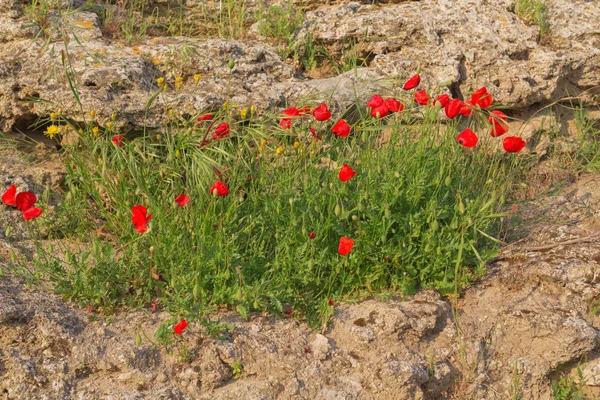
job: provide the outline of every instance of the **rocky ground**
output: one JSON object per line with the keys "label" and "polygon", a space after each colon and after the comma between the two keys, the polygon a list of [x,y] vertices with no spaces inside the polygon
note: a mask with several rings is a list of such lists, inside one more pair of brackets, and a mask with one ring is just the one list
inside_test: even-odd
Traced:
{"label": "rocky ground", "polygon": [[[0,280],[0,391],[4,399],[184,399],[188,398],[225,399],[507,399],[516,394],[525,399],[551,399],[551,381],[577,367],[583,370],[589,393],[600,387],[600,317],[595,314],[600,303],[597,285],[600,280],[600,236],[546,249],[536,248],[584,238],[600,231],[600,175],[562,176],[562,189],[544,184],[548,181],[534,175],[527,190],[550,188],[532,200],[515,205],[507,222],[508,237],[500,255],[488,265],[489,276],[467,291],[456,303],[429,290],[404,299],[367,299],[356,304],[336,304],[330,327],[321,333],[294,319],[254,314],[247,322],[231,311],[214,312],[210,319],[232,324],[234,328],[220,337],[211,337],[203,326],[193,322],[174,349],[152,345],[159,325],[170,317],[166,312],[141,310],[106,316],[88,312],[53,295],[50,287],[29,285],[7,267],[12,253],[28,255],[33,245],[11,211],[5,211],[1,221],[15,229],[8,240],[0,228],[0,260],[4,273]],[[39,184],[58,186],[64,174],[56,155],[40,144],[26,164],[13,154],[2,153],[1,176],[33,189]],[[142,338],[140,346],[135,342],[139,332]]]}
{"label": "rocky ground", "polygon": [[[227,99],[232,104],[255,105],[258,110],[280,107],[303,98],[327,99],[340,110],[379,86],[389,86],[389,79],[398,76],[403,80],[421,66],[425,88],[448,83],[448,89],[456,98],[485,85],[500,103],[522,109],[576,95],[589,102],[599,99],[600,74],[600,3],[587,0],[547,0],[549,31],[541,37],[538,25],[528,25],[516,16],[514,0],[462,1],[439,0],[375,2],[369,1],[356,2],[298,0],[296,5],[308,9],[303,24],[295,34],[295,42],[301,49],[310,37],[317,50],[324,48],[332,58],[344,64],[350,54],[357,54],[366,66],[332,78],[310,79],[310,72],[299,69],[289,60],[282,60],[275,49],[251,27],[245,41],[154,36],[128,44],[112,40],[101,28],[97,13],[79,10],[81,0],[63,0],[61,5],[63,12],[49,11],[41,27],[33,27],[25,12],[29,3],[25,0],[0,0],[0,130],[23,129],[38,117],[62,107],[64,116],[80,121],[87,112],[95,110],[99,124],[108,121],[112,113],[117,113],[117,125],[129,128],[158,125],[169,108],[183,115],[193,115],[205,109],[220,107]],[[147,113],[146,103],[158,89],[156,78],[165,76],[170,87],[159,95]],[[195,8],[203,2],[189,2],[184,18],[193,18]],[[77,86],[81,108],[67,83],[67,74]],[[181,90],[175,90],[174,77],[184,78]],[[230,59],[236,60],[231,74],[227,66]],[[194,84],[193,74],[201,74],[199,84]]]}
{"label": "rocky ground", "polygon": [[[524,190],[523,198],[531,199],[515,205],[507,222],[506,244],[497,258],[488,266],[489,276],[470,289],[455,303],[429,290],[405,299],[367,299],[357,304],[336,304],[330,328],[320,333],[293,319],[252,314],[248,322],[226,309],[211,316],[235,327],[222,338],[212,338],[202,326],[193,323],[181,338],[188,357],[152,345],[156,329],[170,316],[163,312],[138,311],[105,317],[88,312],[53,295],[48,287],[31,287],[7,268],[12,252],[28,255],[32,245],[20,220],[6,211],[0,218],[0,264],[5,274],[0,279],[0,398],[5,399],[399,399],[551,399],[551,380],[581,368],[590,397],[600,394],[600,317],[596,315],[600,302],[600,236],[546,249],[534,248],[584,238],[600,231],[600,175],[573,176],[542,165]],[[539,27],[525,24],[515,14],[513,0],[462,1],[440,0],[373,2],[295,1],[308,12],[295,38],[300,43],[311,38],[326,47],[331,55],[343,60],[346,43],[356,43],[368,65],[340,76],[315,79],[284,60],[259,36],[244,41],[153,36],[131,46],[113,41],[101,31],[97,15],[89,12],[52,13],[59,30],[36,39],[37,30],[27,24],[22,0],[0,0],[0,131],[24,130],[34,121],[61,107],[65,116],[77,122],[94,109],[101,124],[117,113],[116,125],[132,128],[158,125],[168,108],[189,116],[227,101],[267,109],[308,97],[330,98],[339,110],[380,87],[389,87],[391,77],[411,75],[420,64],[426,87],[449,82],[448,90],[457,97],[485,84],[498,101],[523,112],[573,94],[590,103],[598,100],[600,77],[600,5],[598,1],[548,0],[550,31],[540,38]],[[24,160],[13,152],[0,154],[0,182],[39,192],[46,186],[59,190],[65,173],[59,157],[42,144]],[[60,51],[68,49],[69,72],[77,84],[84,114],[67,85]],[[156,77],[165,76],[170,85],[146,113],[146,102],[157,90]],[[542,114],[523,128],[531,134],[553,116]],[[179,92],[172,85],[178,75],[186,82]],[[554,123],[569,131],[568,118]],[[10,240],[4,234],[7,225],[14,226]],[[544,153],[548,142],[540,141],[538,155]],[[233,58],[237,66],[230,72],[226,64]],[[23,102],[38,97],[51,102]],[[136,345],[136,335],[142,331],[142,344]],[[202,74],[198,85],[192,79],[196,73]],[[79,4],[65,0],[63,6]]]}

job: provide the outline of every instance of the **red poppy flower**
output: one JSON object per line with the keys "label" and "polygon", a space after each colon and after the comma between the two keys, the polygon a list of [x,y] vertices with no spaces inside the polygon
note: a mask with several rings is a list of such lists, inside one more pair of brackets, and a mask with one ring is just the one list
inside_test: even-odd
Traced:
{"label": "red poppy flower", "polygon": [[177,335],[181,335],[183,332],[188,326],[187,320],[183,319],[174,327],[174,333]]}
{"label": "red poppy flower", "polygon": [[350,133],[350,126],[345,120],[341,119],[336,122],[336,123],[331,130],[331,132],[337,135],[338,137],[343,138],[347,137]]}
{"label": "red poppy flower", "polygon": [[292,315],[293,311],[294,310],[287,310],[283,312],[285,313],[283,314],[288,315]]}
{"label": "red poppy flower", "polygon": [[443,94],[439,96],[438,96],[434,102],[434,104],[439,102],[442,108],[445,108],[448,103],[450,102],[450,98],[448,94]]}
{"label": "red poppy flower", "polygon": [[182,207],[184,206],[191,201],[190,197],[184,194],[180,194],[180,195],[176,197],[175,201],[178,205],[178,206]]}
{"label": "red poppy flower", "polygon": [[354,241],[352,239],[345,237],[341,237],[340,240],[338,248],[338,253],[343,256],[349,254],[352,249],[354,245]]}
{"label": "red poppy flower", "polygon": [[31,207],[29,208],[23,212],[23,216],[24,220],[30,220],[38,218],[42,213],[42,209],[40,208],[35,207]]}
{"label": "red poppy flower", "polygon": [[331,113],[328,109],[326,104],[324,103],[323,103],[312,111],[312,113],[314,117],[317,121],[325,121],[331,118]]}
{"label": "red poppy flower", "polygon": [[463,103],[463,104],[460,110],[460,114],[463,116],[468,117],[472,115],[472,108],[468,105]]}
{"label": "red poppy flower", "polygon": [[424,90],[420,90],[415,92],[414,97],[415,101],[420,105],[424,106],[428,104],[429,100],[429,96],[428,96],[426,91]]}
{"label": "red poppy flower", "polygon": [[446,105],[444,108],[446,116],[450,119],[452,119],[460,115],[461,110],[464,103],[459,99],[451,99]]}
{"label": "red poppy flower", "polygon": [[217,181],[210,189],[210,193],[214,195],[214,194],[216,190],[216,194],[219,198],[228,195],[230,192],[229,188],[221,181]]}
{"label": "red poppy flower", "polygon": [[420,75],[418,74],[417,74],[412,77],[404,84],[403,89],[406,90],[410,90],[415,88],[418,87],[421,81]]}
{"label": "red poppy flower", "polygon": [[503,144],[504,149],[508,152],[513,153],[517,153],[521,151],[526,145],[526,142],[522,139],[518,137],[514,136],[509,136],[504,139]]}
{"label": "red poppy flower", "polygon": [[503,112],[498,110],[494,110],[490,115],[489,122],[493,125],[491,133],[491,137],[498,137],[503,135],[508,132],[509,129],[507,123],[506,124],[507,116]]}
{"label": "red poppy flower", "polygon": [[488,109],[491,105],[493,100],[492,95],[488,93],[486,87],[482,87],[473,93],[471,97],[470,103],[475,106],[476,105],[483,109]]}
{"label": "red poppy flower", "polygon": [[400,112],[404,110],[404,106],[401,102],[394,98],[387,98],[385,101],[385,105],[390,112],[395,113]]}
{"label": "red poppy flower", "polygon": [[379,95],[377,94],[373,96],[367,104],[367,107],[372,108],[374,108],[382,106],[384,103],[384,99]]}
{"label": "red poppy flower", "polygon": [[298,109],[295,107],[291,107],[287,109],[282,111],[281,114],[288,115],[286,116],[294,117],[302,115],[303,111]]}
{"label": "red poppy flower", "polygon": [[316,134],[316,130],[313,128],[309,128],[309,130],[313,137],[318,140],[322,140],[322,136],[320,136]]}
{"label": "red poppy flower", "polygon": [[382,106],[375,107],[371,109],[371,115],[375,118],[383,118],[388,115],[389,111],[387,106],[384,104],[380,105]]}
{"label": "red poppy flower", "polygon": [[8,188],[2,196],[1,199],[2,203],[9,206],[14,206],[16,203],[16,193],[17,189],[16,185],[13,184]]}
{"label": "red poppy flower", "polygon": [[33,193],[29,192],[22,192],[17,194],[15,200],[16,206],[19,211],[25,211],[30,208],[33,207],[37,200],[36,196]]}
{"label": "red poppy flower", "polygon": [[139,233],[143,233],[147,231],[147,223],[151,220],[152,214],[148,215],[147,210],[143,205],[137,205],[132,207],[132,223],[134,224],[135,228]]}
{"label": "red poppy flower", "polygon": [[328,299],[328,302],[329,306],[334,306],[335,303],[334,302],[332,299]]}
{"label": "red poppy flower", "polygon": [[470,129],[466,129],[461,133],[460,133],[456,139],[456,141],[464,147],[469,148],[475,147],[476,146],[478,142],[478,138],[476,134]]}
{"label": "red poppy flower", "polygon": [[346,164],[344,164],[341,169],[339,173],[339,178],[342,182],[346,182],[356,175],[357,173],[351,167]]}
{"label": "red poppy flower", "polygon": [[285,118],[281,120],[279,125],[282,129],[286,130],[291,128],[291,118]]}
{"label": "red poppy flower", "polygon": [[311,239],[314,239],[316,236],[317,235],[313,232],[312,231],[309,235],[310,240]]}
{"label": "red poppy flower", "polygon": [[221,122],[216,128],[213,137],[214,140],[218,139],[223,138],[229,134],[230,132],[230,127],[228,123],[226,122]]}
{"label": "red poppy flower", "polygon": [[214,114],[206,114],[199,117],[198,116],[198,121],[203,121],[212,120],[214,116],[212,115]]}
{"label": "red poppy flower", "polygon": [[123,141],[122,143],[123,137],[123,135],[114,135],[111,140],[114,145],[118,147],[122,147],[123,145]]}

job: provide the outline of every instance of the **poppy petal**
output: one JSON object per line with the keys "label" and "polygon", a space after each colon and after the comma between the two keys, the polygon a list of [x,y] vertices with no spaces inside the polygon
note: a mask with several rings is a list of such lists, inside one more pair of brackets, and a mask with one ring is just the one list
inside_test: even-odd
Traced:
{"label": "poppy petal", "polygon": [[8,188],[2,196],[1,199],[2,203],[9,206],[14,206],[16,203],[16,193],[17,189],[16,185],[13,184]]}

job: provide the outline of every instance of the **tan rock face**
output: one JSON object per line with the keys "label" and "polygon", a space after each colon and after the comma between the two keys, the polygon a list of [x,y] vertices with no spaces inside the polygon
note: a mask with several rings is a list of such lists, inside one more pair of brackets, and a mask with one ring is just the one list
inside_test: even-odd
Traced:
{"label": "tan rock face", "polygon": [[[581,95],[585,101],[597,101],[600,81],[600,23],[600,6],[599,2],[554,0],[548,2],[549,32],[541,39],[538,26],[525,24],[514,12],[514,4],[511,0],[461,1],[442,0],[362,2],[297,0],[296,5],[308,9],[303,26],[297,33],[296,43],[301,47],[310,37],[318,48],[324,46],[332,57],[347,61],[349,48],[369,63],[368,68],[359,68],[355,77],[314,80],[306,79],[288,63],[281,60],[275,49],[263,43],[229,41],[220,39],[154,38],[129,46],[112,42],[101,34],[95,14],[88,12],[62,13],[54,10],[49,13],[46,27],[32,27],[24,4],[17,0],[1,0],[0,5],[0,101],[0,130],[8,131],[60,106],[71,119],[82,120],[81,110],[68,86],[61,60],[61,51],[68,50],[72,72],[85,111],[96,110],[99,122],[106,121],[114,110],[120,111],[117,125],[135,127],[143,125],[157,126],[170,108],[184,115],[193,115],[207,108],[216,108],[229,99],[232,103],[256,106],[259,110],[278,107],[319,92],[335,90],[333,104],[344,109],[357,100],[353,94],[357,91],[363,94],[377,87],[377,81],[395,76],[406,77],[422,66],[423,87],[431,88],[447,82],[453,94],[460,97],[483,85],[502,103],[520,108],[556,100],[566,95]],[[145,104],[158,89],[155,78],[166,76],[169,89],[162,92],[146,114]],[[184,78],[182,90],[174,91],[175,76]],[[41,98],[52,103],[23,103],[31,98]],[[206,3],[190,2],[190,14]],[[227,62],[234,58],[236,66],[230,75]],[[203,77],[197,86],[192,76],[198,73]],[[64,47],[63,37],[68,38],[68,48]],[[70,5],[64,0],[61,9]]]}
{"label": "tan rock face", "polygon": [[[513,11],[512,1],[494,0],[484,2],[472,1],[425,0],[418,2],[409,2],[381,7],[356,3],[323,8],[307,13],[305,25],[297,36],[300,41],[310,37],[319,44],[325,45],[331,54],[341,55],[343,47],[349,43],[361,43],[362,53],[369,53],[373,59],[372,66],[383,76],[397,75],[410,76],[418,66],[422,67],[426,87],[452,81],[455,94],[460,96],[485,84],[500,102],[519,107],[526,107],[538,102],[547,102],[564,96],[580,94],[600,83],[598,36],[600,32],[600,24],[590,21],[600,21],[600,6],[597,2],[571,1],[549,1],[550,32],[540,40],[538,26],[526,26]],[[592,91],[585,94],[585,100],[593,100],[599,91]],[[573,14],[573,19],[560,17]]]}

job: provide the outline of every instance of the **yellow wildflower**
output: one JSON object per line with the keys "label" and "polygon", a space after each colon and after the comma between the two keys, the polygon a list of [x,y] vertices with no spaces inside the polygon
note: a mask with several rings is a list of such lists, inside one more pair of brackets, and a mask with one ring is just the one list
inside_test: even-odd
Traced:
{"label": "yellow wildflower", "polygon": [[258,150],[260,151],[258,152],[262,152],[264,148],[262,145],[260,146],[259,146]]}
{"label": "yellow wildflower", "polygon": [[63,111],[62,108],[58,108],[57,110],[57,114],[60,116],[61,115]]}
{"label": "yellow wildflower", "polygon": [[114,121],[116,118],[116,113],[112,113],[111,115],[111,119]]}
{"label": "yellow wildflower", "polygon": [[98,127],[94,127],[93,126],[92,131],[94,134],[98,134],[99,133],[99,129]]}
{"label": "yellow wildflower", "polygon": [[102,158],[99,157],[97,160],[100,165],[102,162]]}
{"label": "yellow wildflower", "polygon": [[300,147],[300,144],[297,140],[296,142],[294,142],[293,146],[296,150],[297,149]]}
{"label": "yellow wildflower", "polygon": [[157,140],[160,139],[160,134],[157,134],[156,137]]}
{"label": "yellow wildflower", "polygon": [[167,90],[168,89],[168,85],[165,83],[163,86],[163,90]]}
{"label": "yellow wildflower", "polygon": [[95,110],[91,110],[93,111],[90,111],[90,115],[93,119],[96,115],[96,114]]}
{"label": "yellow wildflower", "polygon": [[223,108],[227,108],[228,106],[228,101],[225,101],[223,104]]}
{"label": "yellow wildflower", "polygon": [[113,124],[113,123],[109,121],[109,122],[106,123],[106,128],[110,130],[111,128],[112,130]]}
{"label": "yellow wildflower", "polygon": [[246,118],[248,113],[248,110],[245,108],[241,110],[240,113],[241,118]]}
{"label": "yellow wildflower", "polygon": [[311,157],[312,156],[316,153],[315,152],[313,149],[310,153]]}
{"label": "yellow wildflower", "polygon": [[157,79],[157,83],[159,87],[163,86],[164,81],[164,77],[160,77],[158,78]]}
{"label": "yellow wildflower", "polygon": [[50,119],[53,121],[58,118],[58,114],[54,112],[51,112],[50,115]]}
{"label": "yellow wildflower", "polygon": [[253,104],[250,108],[250,112],[252,116],[254,114],[256,110],[254,105]]}
{"label": "yellow wildflower", "polygon": [[183,78],[181,77],[176,77],[175,81],[177,82],[175,83],[181,83],[183,82]]}
{"label": "yellow wildflower", "polygon": [[83,129],[81,128],[77,131],[81,134],[83,133]]}
{"label": "yellow wildflower", "polygon": [[60,128],[58,126],[51,124],[53,125],[48,126],[45,132],[43,133],[51,139],[53,139],[55,135],[59,133],[60,132]]}
{"label": "yellow wildflower", "polygon": [[355,126],[355,131],[360,131],[361,127],[358,125]]}
{"label": "yellow wildflower", "polygon": [[282,155],[284,152],[284,148],[282,147],[278,147],[276,150],[276,154],[278,155]]}
{"label": "yellow wildflower", "polygon": [[175,153],[175,157],[179,157],[180,155],[180,151],[177,149]]}
{"label": "yellow wildflower", "polygon": [[174,110],[173,109],[169,109],[168,112],[172,117],[174,114]]}
{"label": "yellow wildflower", "polygon": [[199,74],[194,74],[194,80],[197,85],[200,80],[201,78],[201,75]]}
{"label": "yellow wildflower", "polygon": [[262,141],[261,139],[260,145],[262,146],[266,145],[267,142],[264,138]]}
{"label": "yellow wildflower", "polygon": [[177,89],[181,89],[183,85],[181,82],[177,82],[179,83],[176,83],[176,87]]}

